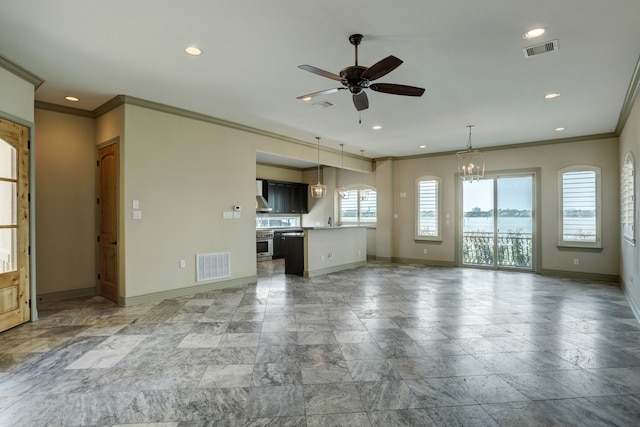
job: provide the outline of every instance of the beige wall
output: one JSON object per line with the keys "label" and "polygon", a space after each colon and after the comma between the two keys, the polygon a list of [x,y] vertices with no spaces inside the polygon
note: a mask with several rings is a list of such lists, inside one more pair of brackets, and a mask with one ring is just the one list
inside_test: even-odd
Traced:
{"label": "beige wall", "polygon": [[83,290],[89,293],[95,291],[97,273],[95,248],[96,242],[95,220],[96,212],[95,162],[96,156],[94,141],[95,135],[95,119],[37,109],[35,113],[39,146],[35,153],[37,168],[36,178],[37,196],[36,227],[38,234],[37,257],[38,295]]}
{"label": "beige wall", "polygon": [[[631,152],[635,159],[635,189],[634,200],[636,200],[635,207],[635,238],[637,242],[639,241],[638,226],[640,225],[639,206],[640,183],[637,178],[640,167],[640,102],[636,101],[632,109],[620,138],[620,143],[619,160],[621,165],[627,153]],[[640,253],[638,243],[635,246],[622,239],[620,244],[621,246],[621,257],[620,276],[628,295],[632,301],[637,316],[640,316]]]}
{"label": "beige wall", "polygon": [[[541,205],[537,207],[541,220],[541,270],[549,272],[559,271],[600,274],[616,276],[620,270],[618,265],[620,236],[619,227],[619,183],[618,138],[604,139],[489,151],[487,155],[487,172],[541,168],[540,187]],[[456,232],[457,220],[456,209],[457,181],[455,177],[456,165],[455,155],[448,155],[395,161],[394,197],[396,218],[394,228],[394,258],[430,261],[436,263],[456,263]],[[602,167],[602,215],[603,250],[558,249],[557,245],[558,221],[558,170],[568,166],[582,164]],[[431,243],[414,241],[415,201],[415,180],[425,174],[442,177],[442,212],[451,218],[449,226],[443,221],[443,242]],[[573,265],[573,258],[580,258],[580,265]],[[400,192],[406,192],[407,197],[399,197]],[[428,254],[424,255],[423,248],[428,248]]]}
{"label": "beige wall", "polygon": [[[226,252],[231,253],[231,276],[228,280],[256,277],[255,249],[255,139],[260,137],[232,129],[127,104],[125,116],[126,140],[120,148],[124,152],[123,175],[123,222],[126,251],[125,297],[128,298],[197,285],[195,265],[196,254]],[[223,219],[223,212],[232,210],[233,205],[242,205],[241,219]],[[139,199],[142,220],[132,220],[132,202]],[[186,260],[186,269],[179,269],[179,260]]]}
{"label": "beige wall", "polygon": [[257,164],[256,167],[256,178],[259,179],[273,180],[299,183],[303,182],[302,179],[302,171],[298,169],[294,169],[274,166],[269,165]]}
{"label": "beige wall", "polygon": [[0,114],[5,113],[23,120],[30,123],[34,123],[34,85],[24,80],[12,73],[6,70],[0,66]]}

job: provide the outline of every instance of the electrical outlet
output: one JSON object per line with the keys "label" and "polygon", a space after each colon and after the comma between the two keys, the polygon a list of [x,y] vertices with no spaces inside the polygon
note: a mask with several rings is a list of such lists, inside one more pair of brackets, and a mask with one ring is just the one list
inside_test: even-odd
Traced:
{"label": "electrical outlet", "polygon": [[425,247],[423,250],[424,255],[425,254],[426,255],[428,251],[427,250]]}
{"label": "electrical outlet", "polygon": [[575,265],[579,265],[580,261],[578,258],[574,258],[573,260],[573,264]]}
{"label": "electrical outlet", "polygon": [[321,257],[321,261],[325,262],[324,261],[324,257],[325,258],[323,254]]}
{"label": "electrical outlet", "polygon": [[180,260],[179,263],[179,267],[182,269],[186,268],[186,261],[184,260]]}

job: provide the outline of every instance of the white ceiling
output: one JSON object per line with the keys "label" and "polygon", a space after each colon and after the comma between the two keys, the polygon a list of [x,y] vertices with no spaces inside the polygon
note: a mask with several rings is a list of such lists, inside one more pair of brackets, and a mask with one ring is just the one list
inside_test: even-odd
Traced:
{"label": "white ceiling", "polygon": [[[353,1],[251,0],[217,1],[125,0],[95,1],[79,0],[1,0],[0,5],[0,54],[46,80],[36,93],[37,100],[91,111],[116,95],[124,94],[209,115],[315,144],[314,136],[322,136],[321,145],[356,153],[364,148],[366,157],[403,156],[464,149],[467,142],[467,124],[475,125],[472,139],[474,148],[610,133],[614,132],[640,53],[640,0],[439,0]],[[365,38],[359,49],[359,64],[369,66],[391,54],[403,60],[403,65],[377,81],[424,87],[426,92],[420,99],[368,91],[370,108],[361,113],[361,125],[348,90],[318,97],[306,104],[295,96],[340,86],[338,82],[296,68],[304,63],[335,73],[354,63],[354,52],[347,36],[361,32]],[[525,59],[522,48],[557,39],[560,50]],[[541,26],[547,29],[546,35],[533,41],[522,38],[524,31]],[[189,45],[196,45],[205,52],[199,57],[186,56],[184,49]],[[81,101],[72,104],[64,100],[65,95],[76,95]],[[542,97],[551,91],[562,95],[551,101]],[[335,104],[327,109],[313,104],[323,100]],[[373,124],[382,125],[382,131],[371,130]]]}

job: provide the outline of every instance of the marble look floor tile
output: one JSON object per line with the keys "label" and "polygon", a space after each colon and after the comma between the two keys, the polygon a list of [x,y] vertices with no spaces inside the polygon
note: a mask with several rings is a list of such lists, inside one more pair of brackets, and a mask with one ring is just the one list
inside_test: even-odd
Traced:
{"label": "marble look floor tile", "polygon": [[354,383],[357,389],[366,411],[396,410],[401,409],[416,408],[420,406],[419,402],[412,393],[407,384],[403,381],[389,381],[385,382],[366,382]]}
{"label": "marble look floor tile", "polygon": [[401,375],[394,368],[390,361],[383,359],[363,359],[359,360],[352,360],[346,361],[353,380],[357,382],[390,381],[402,379]]}
{"label": "marble look floor tile", "polygon": [[486,404],[482,405],[483,408],[500,426],[538,427],[542,426],[547,427],[563,427],[564,425],[560,423],[553,418],[542,408],[536,402],[530,401],[524,401],[522,402],[514,402],[490,404]]}
{"label": "marble look floor tile", "polygon": [[302,384],[302,374],[299,365],[296,363],[287,363],[283,364],[255,364],[252,377],[251,385],[257,387],[266,386],[289,385],[297,385]]}
{"label": "marble look floor tile", "polygon": [[307,427],[371,427],[371,424],[366,413],[362,412],[360,413],[327,414],[321,415],[311,415],[307,416]]}
{"label": "marble look floor tile", "polygon": [[185,336],[178,345],[177,348],[214,348],[218,347],[222,339],[222,335],[207,334],[201,333],[192,333]]}
{"label": "marble look floor tile", "polygon": [[410,391],[418,403],[415,407],[427,408],[431,407],[444,406],[467,405],[476,403],[476,401],[470,396],[465,387],[457,378],[445,377],[447,378],[434,378],[415,380],[407,380],[406,383]]}
{"label": "marble look floor tile", "polygon": [[364,409],[356,388],[353,383],[335,383],[333,384],[310,384],[304,386],[305,411],[307,415],[337,413],[342,413],[363,412]]}
{"label": "marble look floor tile", "polygon": [[519,401],[526,401],[530,400],[497,375],[488,375],[486,376],[480,376],[458,377],[454,379],[464,388],[465,392],[473,398],[479,404],[493,403],[514,402]]}
{"label": "marble look floor tile", "polygon": [[435,408],[431,408],[427,411],[430,418],[438,425],[448,426],[480,427],[499,427],[499,425],[480,405],[474,405],[470,406],[440,407]]}
{"label": "marble look floor tile", "polygon": [[301,376],[303,384],[319,384],[334,383],[353,382],[348,366],[346,361],[340,361],[333,363],[305,364],[301,364]]}
{"label": "marble look floor tile", "polygon": [[528,398],[532,400],[560,399],[567,398],[573,398],[578,396],[577,394],[551,378],[547,375],[543,373],[520,373],[518,374],[501,374],[500,377]]}
{"label": "marble look floor tile", "polygon": [[279,345],[294,345],[298,343],[298,337],[297,332],[262,332],[260,335],[259,344],[260,346]]}
{"label": "marble look floor tile", "polygon": [[440,332],[438,328],[430,327],[425,328],[403,328],[402,330],[412,339],[416,341],[432,340],[436,340],[440,339],[445,340],[449,338],[441,332]]}
{"label": "marble look floor tile", "polygon": [[389,362],[404,380],[413,379],[420,379],[446,376],[444,371],[440,367],[432,358],[426,357],[422,357],[418,358],[400,358],[390,359]]}
{"label": "marble look floor tile", "polygon": [[260,333],[227,333],[222,335],[221,339],[218,345],[220,347],[257,347],[259,343]]}
{"label": "marble look floor tile", "polygon": [[366,342],[364,343],[344,343],[339,345],[341,351],[345,360],[369,359],[380,358],[382,359],[386,357],[376,342]]}
{"label": "marble look floor tile", "polygon": [[361,331],[347,330],[349,331],[335,331],[333,332],[338,343],[354,343],[375,342],[375,340],[371,334],[367,330]]}
{"label": "marble look floor tile", "polygon": [[246,408],[246,418],[252,418],[276,417],[302,415],[305,414],[304,406],[303,389],[301,385],[287,385],[285,386],[255,387],[250,390],[247,401]]}
{"label": "marble look floor tile", "polygon": [[245,365],[211,365],[207,366],[199,382],[198,387],[203,388],[218,388],[241,387],[247,387],[251,386],[251,378],[252,380],[254,366],[250,363]]}
{"label": "marble look floor tile", "polygon": [[371,424],[374,427],[387,427],[391,426],[398,427],[412,427],[416,426],[427,427],[436,427],[436,425],[429,416],[426,409],[404,409],[406,410],[386,411],[376,411],[368,413]]}
{"label": "marble look floor tile", "polygon": [[304,332],[299,330],[297,336],[298,334],[298,339],[297,344],[302,345],[332,344],[338,344],[334,334],[331,330],[327,331],[318,331]]}

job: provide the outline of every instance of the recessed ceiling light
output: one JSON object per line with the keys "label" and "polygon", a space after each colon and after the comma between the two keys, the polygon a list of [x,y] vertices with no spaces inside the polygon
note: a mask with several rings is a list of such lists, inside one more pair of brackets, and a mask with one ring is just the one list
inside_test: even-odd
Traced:
{"label": "recessed ceiling light", "polygon": [[422,149],[426,148],[426,145],[421,145],[418,147]]}
{"label": "recessed ceiling light", "polygon": [[304,100],[303,101],[307,102],[311,100],[313,98],[309,96],[306,97],[300,99]]}
{"label": "recessed ceiling light", "polygon": [[79,100],[79,98],[72,96],[67,96],[66,95],[65,100],[72,102],[78,102]]}
{"label": "recessed ceiling light", "polygon": [[524,39],[533,39],[541,36],[547,31],[543,28],[535,28],[524,33],[523,36]]}
{"label": "recessed ceiling light", "polygon": [[380,125],[375,125],[371,127],[373,128],[371,129],[375,130],[379,130],[383,127]]}
{"label": "recessed ceiling light", "polygon": [[558,97],[561,95],[558,93],[549,93],[544,96],[545,99],[553,99]]}
{"label": "recessed ceiling light", "polygon": [[190,46],[185,49],[185,50],[189,55],[196,56],[201,55],[202,53],[201,49],[197,48],[199,47],[191,46]]}
{"label": "recessed ceiling light", "polygon": [[554,129],[556,130],[554,131],[560,132],[565,130],[565,128],[563,127],[558,127]]}

